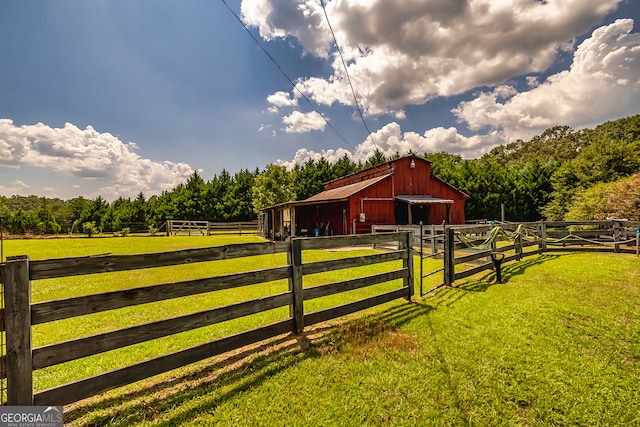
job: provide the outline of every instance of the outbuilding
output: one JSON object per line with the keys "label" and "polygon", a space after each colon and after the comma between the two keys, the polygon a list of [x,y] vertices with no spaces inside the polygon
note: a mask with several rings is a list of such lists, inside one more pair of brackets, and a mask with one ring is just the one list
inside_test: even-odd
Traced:
{"label": "outbuilding", "polygon": [[324,191],[302,201],[288,202],[262,209],[260,215],[263,236],[278,240],[291,236],[340,235],[370,233],[373,225],[443,224],[465,224],[464,203],[469,196],[431,174],[431,162],[415,155],[408,155],[323,184]]}

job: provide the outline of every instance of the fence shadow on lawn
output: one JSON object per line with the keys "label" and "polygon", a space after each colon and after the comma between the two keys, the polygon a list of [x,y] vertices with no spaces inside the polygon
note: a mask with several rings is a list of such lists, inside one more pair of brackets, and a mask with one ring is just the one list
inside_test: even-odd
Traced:
{"label": "fence shadow on lawn", "polygon": [[[97,396],[69,405],[65,412],[65,422],[75,425],[110,426],[127,426],[140,421],[157,417],[164,412],[175,414],[157,424],[169,426],[187,422],[204,413],[208,413],[236,395],[261,384],[270,377],[293,367],[306,359],[321,357],[332,350],[327,350],[327,342],[338,352],[343,343],[362,345],[375,339],[382,333],[395,330],[404,324],[431,311],[434,307],[413,303],[405,303],[379,312],[341,322],[337,320],[310,327],[300,334],[289,334],[252,346],[222,355],[212,363],[203,362],[195,370],[174,377],[158,380],[152,384],[135,387],[135,391],[124,391],[112,397]],[[181,412],[171,409],[187,405]],[[196,401],[202,402],[195,406],[187,404]]]}
{"label": "fence shadow on lawn", "polygon": [[[495,283],[496,277],[495,271],[489,271],[477,279],[472,280],[458,284],[451,287],[442,287],[435,291],[431,297],[422,300],[430,303],[436,307],[440,306],[449,307],[471,292],[486,292],[490,287],[501,284]],[[501,266],[503,284],[508,283],[510,278],[524,274],[529,267],[542,264],[548,261],[558,258],[561,255],[551,255],[545,254],[535,257],[526,259]]]}
{"label": "fence shadow on lawn", "polygon": [[[552,260],[557,259],[560,255],[543,254],[533,258],[529,258],[523,261],[517,262],[504,266],[502,270],[503,280],[506,282],[508,282],[510,278],[516,276],[523,275],[528,268],[532,266],[542,264]],[[495,273],[491,272],[490,274],[495,280]]]}

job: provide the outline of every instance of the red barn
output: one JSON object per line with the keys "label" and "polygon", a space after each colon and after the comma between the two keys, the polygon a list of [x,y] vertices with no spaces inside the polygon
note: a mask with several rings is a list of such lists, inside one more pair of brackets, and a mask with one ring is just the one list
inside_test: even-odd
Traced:
{"label": "red barn", "polygon": [[372,225],[437,224],[465,224],[464,203],[469,196],[431,174],[431,162],[415,155],[409,155],[323,184],[324,191],[305,200],[285,203],[261,210],[262,230],[265,236],[278,239],[288,236],[335,235],[370,233]]}

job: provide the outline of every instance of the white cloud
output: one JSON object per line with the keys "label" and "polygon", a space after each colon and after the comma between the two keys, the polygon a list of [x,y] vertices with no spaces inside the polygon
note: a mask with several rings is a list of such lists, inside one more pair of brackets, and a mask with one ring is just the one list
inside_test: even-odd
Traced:
{"label": "white cloud", "polygon": [[[528,0],[497,1],[493,0],[410,0],[399,2],[384,0],[336,0],[327,3],[327,11],[340,46],[348,63],[349,75],[367,114],[401,114],[405,106],[422,104],[435,97],[460,94],[477,87],[499,85],[514,76],[544,71],[552,64],[558,53],[572,48],[572,40],[598,23],[619,4],[622,0],[601,0],[595,3],[582,0],[568,0],[544,2]],[[314,0],[243,0],[242,13],[247,24],[257,26],[265,39],[295,37],[304,47],[306,52],[332,60],[333,75],[326,79],[315,77],[307,78],[299,87],[317,103],[328,105],[337,102],[346,105],[354,105],[353,97],[347,83],[342,63],[336,55],[320,3]]]}
{"label": "white cloud", "polygon": [[187,180],[193,169],[187,164],[167,161],[159,162],[143,158],[134,151],[138,148],[135,143],[125,144],[116,137],[108,133],[100,133],[90,126],[83,130],[69,123],[62,128],[53,128],[41,123],[17,126],[9,119],[0,119],[0,166],[16,168],[23,166],[49,169],[62,174],[75,176],[79,180],[97,181],[105,184],[95,193],[111,200],[120,196],[130,197],[140,192],[147,193],[157,193],[170,189]]}
{"label": "white cloud", "polygon": [[577,48],[571,68],[551,76],[544,82],[526,92],[518,93],[512,88],[501,86],[490,92],[483,93],[473,100],[461,103],[453,112],[474,131],[487,127],[498,129],[507,137],[527,139],[556,124],[568,124],[575,128],[588,127],[625,115],[629,111],[640,111],[640,33],[631,33],[634,21],[626,19],[599,28]]}
{"label": "white cloud", "polygon": [[261,36],[266,40],[291,36],[299,40],[306,52],[318,56],[325,55],[330,45],[331,40],[320,3],[316,0],[243,0],[241,4],[241,15],[245,24],[257,27]]}
{"label": "white cloud", "polygon": [[296,164],[303,164],[309,160],[319,160],[323,158],[332,163],[336,162],[345,155],[352,160],[354,159],[353,154],[348,150],[343,148],[324,150],[318,152],[304,148],[297,150],[297,151],[293,159],[289,161],[281,160],[277,160],[275,164],[286,166],[288,170],[293,169]]}
{"label": "white cloud", "polygon": [[320,114],[314,111],[309,113],[303,113],[296,111],[282,118],[283,123],[288,126],[283,130],[287,133],[307,133],[314,130],[323,131],[326,125],[326,123]]}
{"label": "white cloud", "polygon": [[[423,104],[436,97],[455,95],[484,87],[492,88],[475,95],[472,100],[461,103],[451,112],[471,130],[485,135],[465,136],[454,128],[436,127],[422,133],[402,132],[398,123],[388,123],[349,154],[354,161],[365,161],[377,147],[388,156],[396,153],[446,151],[472,158],[484,154],[494,146],[517,138],[528,139],[554,125],[566,124],[575,128],[590,127],[640,110],[640,34],[633,32],[633,19],[623,19],[597,29],[576,48],[574,39],[593,27],[620,4],[622,0],[604,0],[596,3],[574,0],[546,2],[526,0],[504,1],[476,0],[449,0],[390,2],[379,0],[336,0],[329,3],[327,9],[347,63],[351,81],[367,115],[389,114],[400,120],[404,119],[406,105]],[[306,50],[325,57],[334,69],[330,78],[310,77],[302,80],[299,88],[319,105],[355,105],[340,58],[334,52],[310,48]],[[573,62],[569,69],[543,79],[540,75],[553,65],[559,54],[574,51]],[[330,159],[335,152],[300,149],[288,165],[321,156]],[[284,0],[268,0],[270,20],[280,12],[278,7]],[[522,92],[506,82],[520,76],[528,89]],[[271,37],[283,37],[288,34],[282,27],[281,34],[271,31]],[[324,31],[323,26],[317,23],[308,30]],[[289,25],[299,29],[301,21]],[[261,22],[268,29],[269,21]]]}
{"label": "white cloud", "polygon": [[402,132],[399,124],[392,122],[372,134],[372,138],[368,138],[356,147],[354,158],[358,161],[365,161],[378,149],[388,157],[398,154],[403,155],[410,151],[418,153],[445,151],[462,155],[464,157],[477,157],[486,151],[483,147],[492,146],[505,141],[495,132],[488,135],[467,137],[461,134],[453,127],[447,128],[439,127],[428,130],[421,135],[414,132]]}
{"label": "white cloud", "polygon": [[289,161],[278,160],[278,164],[284,165],[291,169],[296,164],[302,164],[311,159],[316,160],[322,157],[333,163],[346,155],[354,162],[365,162],[378,150],[388,157],[398,154],[403,155],[411,151],[418,153],[446,151],[450,153],[459,154],[466,158],[473,158],[478,157],[487,152],[492,147],[507,142],[498,132],[492,132],[486,135],[477,135],[469,137],[462,135],[454,128],[444,128],[440,127],[428,130],[423,135],[413,132],[402,132],[401,127],[398,123],[392,122],[372,134],[372,138],[368,138],[356,146],[353,152],[343,148],[335,150],[323,150],[318,152],[304,148],[297,151],[293,159]]}
{"label": "white cloud", "polygon": [[296,98],[292,98],[289,93],[283,91],[279,91],[267,97],[267,101],[276,107],[286,107],[297,106],[298,102]]}

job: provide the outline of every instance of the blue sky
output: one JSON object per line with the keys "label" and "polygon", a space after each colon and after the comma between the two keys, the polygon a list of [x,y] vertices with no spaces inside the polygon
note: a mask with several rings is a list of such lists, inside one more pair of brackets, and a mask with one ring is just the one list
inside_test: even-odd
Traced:
{"label": "blue sky", "polygon": [[[321,0],[228,0],[229,5],[297,87],[296,91],[221,0],[99,0],[85,1],[3,0],[0,4],[0,193],[57,197],[133,197],[141,191],[148,197],[181,183],[196,169],[207,180],[222,170],[261,169],[274,162],[289,166],[323,155],[332,161],[346,153],[356,161],[366,159],[376,147],[387,153],[446,151],[474,159],[499,144],[520,138],[526,140],[557,123],[579,129],[640,112],[640,2],[613,0],[429,0],[331,0],[323,11]],[[328,26],[327,16],[336,36],[371,137],[359,117],[348,80]]]}

